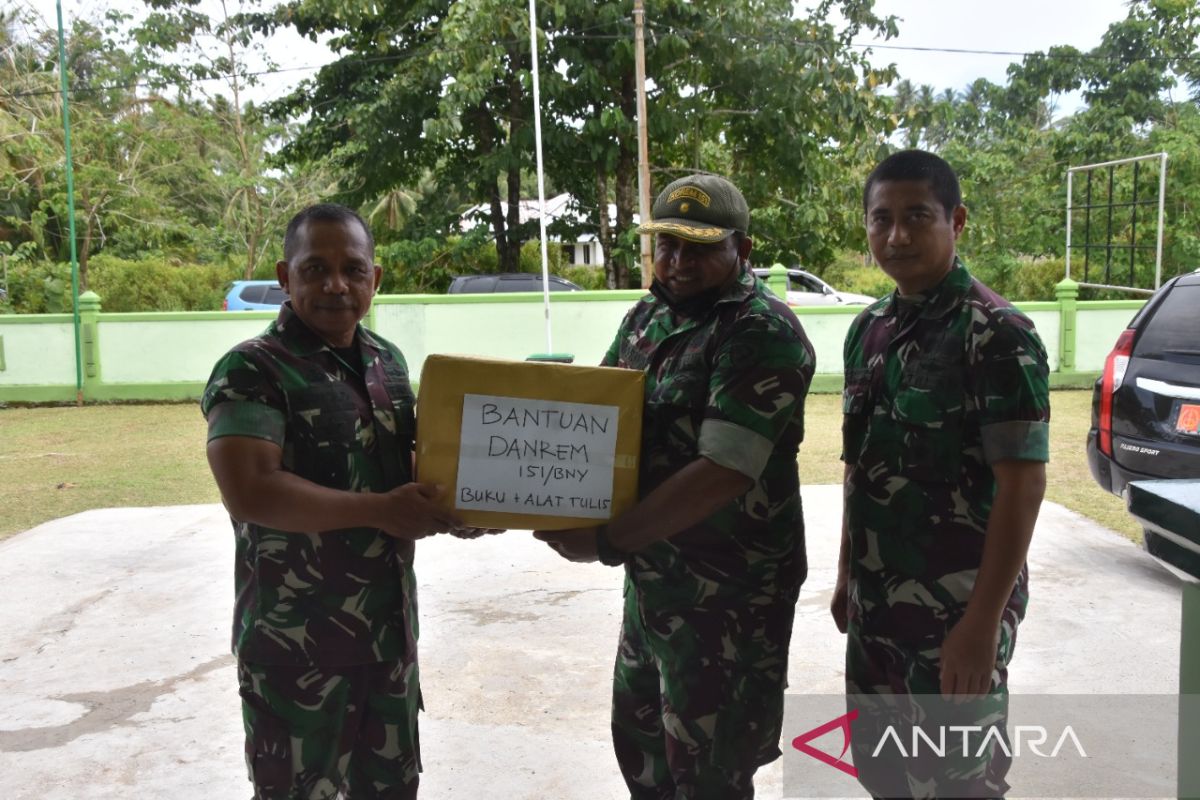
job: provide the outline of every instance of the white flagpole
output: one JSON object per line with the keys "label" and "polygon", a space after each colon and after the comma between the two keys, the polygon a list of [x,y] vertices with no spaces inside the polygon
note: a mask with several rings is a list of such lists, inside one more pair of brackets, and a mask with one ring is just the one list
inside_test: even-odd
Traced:
{"label": "white flagpole", "polygon": [[529,0],[532,77],[534,104],[534,117],[539,214],[541,263],[542,267],[546,346],[546,355],[553,354],[550,311],[550,287],[548,265],[548,248],[545,217],[545,202],[541,125],[541,109],[539,83],[536,0]]}

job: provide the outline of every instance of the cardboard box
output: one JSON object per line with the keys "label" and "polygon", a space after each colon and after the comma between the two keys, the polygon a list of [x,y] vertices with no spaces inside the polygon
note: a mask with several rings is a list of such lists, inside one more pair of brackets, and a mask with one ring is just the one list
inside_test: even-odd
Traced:
{"label": "cardboard box", "polygon": [[463,356],[431,355],[425,361],[419,385],[416,452],[418,480],[446,486],[445,504],[471,526],[519,529],[562,529],[601,524],[636,504],[645,375],[639,371],[614,368],[497,360]]}

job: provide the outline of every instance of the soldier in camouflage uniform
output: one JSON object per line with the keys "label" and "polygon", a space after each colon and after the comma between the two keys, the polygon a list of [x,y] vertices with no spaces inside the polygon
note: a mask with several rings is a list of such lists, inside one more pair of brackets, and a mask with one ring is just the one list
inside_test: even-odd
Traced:
{"label": "soldier in camouflage uniform", "polygon": [[[921,694],[971,698],[981,721],[1003,727],[1007,706],[1006,669],[1028,598],[1025,558],[1045,486],[1049,415],[1047,355],[1029,319],[972,276],[955,252],[966,217],[956,176],[944,160],[923,151],[903,151],[882,162],[868,178],[863,198],[871,253],[898,288],[857,316],[846,337],[843,448],[846,471],[842,551],[832,609],[838,628],[847,633],[846,684],[851,706],[863,706],[862,732],[871,732],[870,709],[920,722],[932,711],[920,701]],[[854,757],[860,780],[876,796],[998,797],[1004,794],[1009,759],[994,745],[973,757],[907,766],[869,758],[879,736],[862,734],[856,725]]]}
{"label": "soldier in camouflage uniform", "polygon": [[323,204],[305,209],[290,222],[277,275],[289,298],[265,333],[233,348],[217,362],[201,402],[208,424],[208,460],[232,519],[236,539],[233,649],[237,657],[246,741],[246,761],[256,798],[319,800],[334,798],[416,798],[420,763],[416,720],[420,702],[413,539],[457,524],[431,503],[437,488],[412,482],[413,399],[404,358],[393,345],[359,326],[381,278],[368,228],[351,209]]}
{"label": "soldier in camouflage uniform", "polygon": [[796,457],[803,434],[804,402],[815,366],[813,350],[794,313],[749,272],[748,208],[740,192],[722,177],[694,176],[671,183],[655,200],[652,220],[641,231],[656,233],[653,289],[626,316],[603,364],[645,371],[646,378],[639,504],[604,527],[537,535],[571,560],[597,560],[626,568],[624,616],[614,675],[612,733],[618,763],[634,800],[735,800],[752,797],[754,770],[778,757],[788,651],[796,599],[807,569]]}

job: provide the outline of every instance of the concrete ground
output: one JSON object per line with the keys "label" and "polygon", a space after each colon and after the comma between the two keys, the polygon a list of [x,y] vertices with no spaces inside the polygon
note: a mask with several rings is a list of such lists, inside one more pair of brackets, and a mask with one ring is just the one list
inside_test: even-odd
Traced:
{"label": "concrete ground", "polygon": [[[54,521],[0,543],[0,797],[51,800],[150,798],[219,800],[250,797],[241,757],[241,730],[233,659],[228,650],[233,540],[227,517],[216,505],[92,511]],[[524,531],[470,541],[436,537],[418,544],[421,612],[423,798],[594,800],[625,797],[607,741],[608,684],[619,625],[620,579],[618,570],[565,562]],[[1175,693],[1178,685],[1180,583],[1132,544],[1058,505],[1044,506],[1031,553],[1032,601],[1009,676],[1013,691],[1033,693]],[[839,529],[839,487],[819,486],[804,489],[812,569],[799,603],[790,670],[791,692],[840,692],[842,642],[827,614]],[[781,797],[781,768],[777,762],[758,773],[759,797]]]}

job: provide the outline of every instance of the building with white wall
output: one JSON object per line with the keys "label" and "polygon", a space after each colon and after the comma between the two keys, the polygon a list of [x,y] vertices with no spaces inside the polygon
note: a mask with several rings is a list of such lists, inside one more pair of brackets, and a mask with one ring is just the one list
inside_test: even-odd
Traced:
{"label": "building with white wall", "polygon": [[[545,209],[546,223],[548,227],[558,220],[565,220],[594,229],[576,236],[573,241],[563,241],[553,234],[549,234],[551,242],[560,244],[563,250],[564,261],[569,264],[601,267],[605,264],[603,248],[594,230],[596,222],[581,217],[570,209],[573,197],[565,192],[546,200]],[[463,232],[488,224],[489,206],[481,204],[470,208],[462,214],[460,225]],[[520,200],[519,221],[537,223],[540,216],[540,204],[536,198]],[[609,222],[615,225],[616,209],[614,203],[608,205]],[[508,218],[508,203],[501,202],[502,213]]]}

